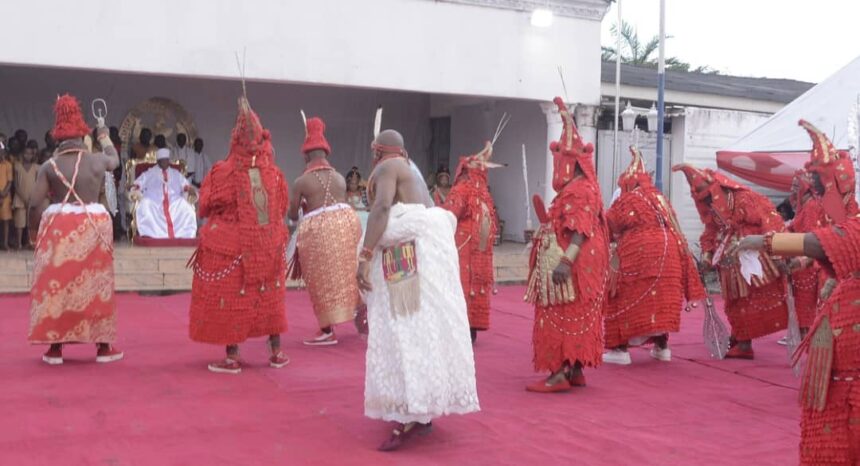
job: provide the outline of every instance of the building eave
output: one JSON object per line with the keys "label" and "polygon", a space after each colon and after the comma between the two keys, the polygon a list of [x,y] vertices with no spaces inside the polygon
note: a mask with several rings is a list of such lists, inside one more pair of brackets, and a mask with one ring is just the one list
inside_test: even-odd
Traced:
{"label": "building eave", "polygon": [[555,14],[560,16],[592,20],[602,21],[610,6],[611,0],[429,0],[436,2],[462,4],[467,5],[529,12],[539,8],[549,9]]}
{"label": "building eave", "polygon": [[[665,90],[665,102],[669,105],[702,107],[772,114],[784,107],[784,103],[728,96],[678,91]],[[621,100],[656,101],[657,97],[657,89],[650,87],[628,86],[621,86]],[[601,83],[601,96],[614,98],[615,92],[615,84]]]}

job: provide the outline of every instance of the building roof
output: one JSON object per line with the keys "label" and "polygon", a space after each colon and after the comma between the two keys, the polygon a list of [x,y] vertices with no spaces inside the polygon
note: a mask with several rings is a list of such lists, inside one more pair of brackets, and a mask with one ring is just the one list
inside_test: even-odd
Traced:
{"label": "building roof", "polygon": [[530,12],[536,9],[550,9],[555,15],[596,20],[601,21],[613,0],[430,0],[436,2],[458,3],[468,5]]}
{"label": "building roof", "polygon": [[[782,103],[789,103],[814,86],[816,84],[788,79],[755,78],[691,72],[670,71],[666,70],[666,90],[744,98],[748,99]],[[621,85],[651,88],[657,88],[657,69],[621,64]],[[601,81],[605,83],[615,83],[615,62],[602,62]]]}

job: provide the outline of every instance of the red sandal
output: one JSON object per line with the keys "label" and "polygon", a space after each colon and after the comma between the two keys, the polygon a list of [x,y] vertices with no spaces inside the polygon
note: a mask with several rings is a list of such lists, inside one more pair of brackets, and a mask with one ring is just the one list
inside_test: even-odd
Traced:
{"label": "red sandal", "polygon": [[571,385],[567,378],[565,378],[558,382],[552,385],[547,385],[546,378],[526,386],[526,391],[540,393],[556,393],[569,391],[571,389]]}

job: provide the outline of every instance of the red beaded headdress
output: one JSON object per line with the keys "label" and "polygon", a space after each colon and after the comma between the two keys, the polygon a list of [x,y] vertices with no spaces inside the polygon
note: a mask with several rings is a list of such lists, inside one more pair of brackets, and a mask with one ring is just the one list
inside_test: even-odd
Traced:
{"label": "red beaded headdress", "polygon": [[731,208],[725,191],[747,190],[748,188],[711,169],[699,169],[687,164],[679,164],[672,167],[673,172],[680,171],[684,173],[690,186],[692,196],[700,213],[707,211],[707,205],[703,202],[710,197],[710,207],[724,217],[729,217]]}
{"label": "red beaded headdress", "polygon": [[484,148],[478,153],[473,155],[460,157],[460,160],[456,170],[454,180],[459,179],[462,174],[473,171],[482,173],[486,173],[489,168],[494,168],[503,167],[504,165],[492,162],[490,160],[493,154],[493,149],[491,141],[487,141]]}
{"label": "red beaded headdress", "polygon": [[237,119],[231,135],[230,153],[227,158],[243,166],[259,166],[273,162],[273,150],[271,142],[271,136],[268,130],[264,129],[257,114],[252,110],[248,101],[245,97],[240,97]]}
{"label": "red beaded headdress", "polygon": [[622,190],[622,192],[629,192],[639,186],[648,185],[652,184],[650,175],[647,171],[645,161],[639,149],[632,145],[629,148],[631,155],[631,161],[627,169],[619,176],[618,185]]}
{"label": "red beaded headdress", "polygon": [[563,129],[559,141],[553,141],[550,145],[550,149],[553,155],[553,176],[552,185],[555,191],[560,192],[574,177],[577,164],[585,177],[594,182],[597,182],[592,157],[595,147],[590,143],[585,144],[577,129],[572,116],[561,98],[557,96],[553,101],[557,106],[563,122]]}
{"label": "red beaded headdress", "polygon": [[325,131],[326,127],[324,122],[321,118],[313,117],[306,121],[306,137],[301,149],[302,153],[306,154],[315,150],[323,150],[329,156],[331,152],[331,148],[325,137]]}
{"label": "red beaded headdress", "polygon": [[853,197],[855,188],[855,177],[853,164],[849,156],[845,153],[837,150],[827,136],[806,120],[801,119],[798,124],[808,132],[813,144],[810,160],[805,166],[808,172],[818,174],[824,188],[824,192],[822,196],[822,204],[825,211],[836,223],[841,223],[847,217],[844,201],[845,196]]}
{"label": "red beaded headdress", "polygon": [[58,142],[64,140],[83,137],[90,134],[91,130],[85,122],[78,101],[75,97],[65,93],[64,95],[58,98],[54,108],[55,118],[55,124],[51,132],[53,138]]}

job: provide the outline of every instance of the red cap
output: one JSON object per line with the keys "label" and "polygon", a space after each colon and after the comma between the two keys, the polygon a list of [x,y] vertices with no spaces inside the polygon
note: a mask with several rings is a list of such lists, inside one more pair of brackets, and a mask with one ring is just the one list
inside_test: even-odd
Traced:
{"label": "red cap", "polygon": [[325,124],[323,120],[317,117],[308,118],[306,125],[306,137],[301,149],[302,153],[306,154],[315,150],[322,150],[328,155],[330,155],[331,149],[329,144],[325,137]]}
{"label": "red cap", "polygon": [[84,121],[79,103],[75,97],[68,94],[66,94],[58,98],[54,108],[55,118],[55,124],[51,132],[54,139],[59,142],[64,140],[83,137],[90,134],[91,130]]}

